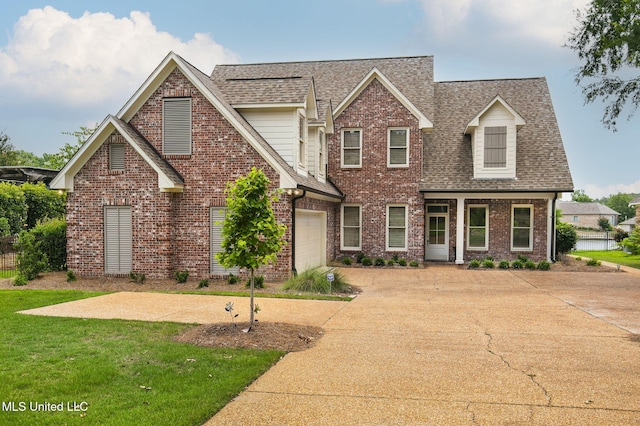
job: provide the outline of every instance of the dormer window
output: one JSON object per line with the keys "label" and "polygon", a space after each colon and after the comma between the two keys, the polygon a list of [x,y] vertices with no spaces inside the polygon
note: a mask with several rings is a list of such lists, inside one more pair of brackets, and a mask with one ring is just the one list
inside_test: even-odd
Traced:
{"label": "dormer window", "polygon": [[298,163],[301,168],[306,168],[306,147],[305,143],[306,139],[306,122],[305,117],[299,115],[298,118]]}
{"label": "dormer window", "polygon": [[484,168],[504,168],[507,164],[507,126],[493,126],[484,128]]}
{"label": "dormer window", "polygon": [[476,115],[467,126],[465,133],[471,135],[474,179],[516,179],[517,132],[525,123],[524,119],[507,103],[498,95]]}

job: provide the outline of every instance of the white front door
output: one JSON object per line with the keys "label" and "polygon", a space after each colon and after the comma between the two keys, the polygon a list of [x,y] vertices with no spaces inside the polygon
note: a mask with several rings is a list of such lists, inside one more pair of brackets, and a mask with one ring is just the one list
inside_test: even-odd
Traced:
{"label": "white front door", "polygon": [[425,237],[426,239],[425,260],[434,260],[449,261],[449,243],[448,220],[448,206],[434,205],[427,205],[426,225],[425,226],[427,231]]}

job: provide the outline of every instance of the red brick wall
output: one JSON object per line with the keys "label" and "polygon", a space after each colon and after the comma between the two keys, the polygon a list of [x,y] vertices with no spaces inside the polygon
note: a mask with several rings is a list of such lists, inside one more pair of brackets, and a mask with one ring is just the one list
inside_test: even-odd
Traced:
{"label": "red brick wall", "polygon": [[[191,277],[208,277],[210,269],[210,207],[224,205],[224,190],[227,183],[248,172],[252,166],[262,169],[269,178],[274,189],[279,185],[279,176],[258,153],[238,133],[231,125],[190,83],[179,71],[175,70],[132,118],[131,123],[158,151],[162,153],[162,98],[169,96],[192,96],[192,156],[173,156],[165,158],[184,179],[185,185],[183,193],[161,193],[158,187],[157,175],[130,146],[126,145],[125,171],[116,173],[108,171],[108,149],[106,144],[100,147],[75,178],[75,191],[68,196],[68,232],[69,268],[81,275],[101,276],[104,269],[103,207],[110,204],[131,205],[133,218],[133,269],[150,277],[172,277],[174,271],[188,270]],[[291,243],[279,254],[277,264],[260,269],[270,278],[287,278],[291,269],[290,255]],[[285,239],[290,242],[291,208],[290,198],[283,193],[274,208],[278,222],[287,225]]]}
{"label": "red brick wall", "polygon": [[[422,260],[424,255],[424,200],[417,187],[422,173],[422,134],[418,127],[418,121],[379,81],[375,80],[335,119],[335,133],[329,137],[328,159],[329,175],[331,179],[346,195],[343,203],[356,203],[362,205],[362,252],[371,257],[390,257],[396,254],[409,260],[415,259]],[[408,208],[408,250],[402,252],[386,251],[386,209],[388,204],[406,204]],[[388,127],[409,127],[410,133],[409,168],[387,168],[387,131]],[[362,132],[362,168],[340,168],[341,144],[341,132],[342,128],[360,128]],[[339,209],[335,229],[338,252],[340,247]],[[340,252],[339,255],[352,255],[354,252]]]}

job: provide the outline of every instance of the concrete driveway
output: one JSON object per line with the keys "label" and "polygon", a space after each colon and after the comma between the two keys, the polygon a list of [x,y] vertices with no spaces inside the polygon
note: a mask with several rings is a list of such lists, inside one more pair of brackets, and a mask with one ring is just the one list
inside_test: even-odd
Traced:
{"label": "concrete driveway", "polygon": [[[553,425],[621,425],[640,424],[640,343],[631,341],[629,332],[621,327],[640,331],[640,278],[626,273],[574,273],[486,271],[461,270],[451,266],[431,266],[426,269],[405,271],[366,269],[345,270],[351,282],[363,287],[364,292],[325,323],[326,334],[315,347],[303,352],[289,354],[210,420],[207,425],[271,424],[276,425],[418,425],[487,425],[520,424]],[[586,312],[589,308],[614,313],[613,318]],[[596,300],[604,301],[598,309]]]}
{"label": "concrete driveway", "polygon": [[[260,304],[271,303],[261,320],[297,322],[324,326],[326,333],[312,349],[289,354],[213,417],[206,425],[502,425],[506,424],[563,425],[640,425],[640,342],[630,340],[631,332],[640,333],[640,276],[629,273],[573,273],[465,270],[445,265],[412,270],[372,269],[344,269],[349,281],[364,290],[352,303],[270,299],[260,299]],[[210,315],[225,315],[221,307],[230,299],[208,296],[135,293],[120,293],[32,310],[30,314],[193,322],[226,321]]]}

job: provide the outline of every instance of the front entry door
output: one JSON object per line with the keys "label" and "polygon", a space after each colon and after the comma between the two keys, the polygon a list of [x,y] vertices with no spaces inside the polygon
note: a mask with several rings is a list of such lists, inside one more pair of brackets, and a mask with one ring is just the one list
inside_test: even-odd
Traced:
{"label": "front entry door", "polygon": [[426,218],[426,241],[425,260],[432,260],[449,261],[449,243],[448,220],[448,206],[428,206]]}

